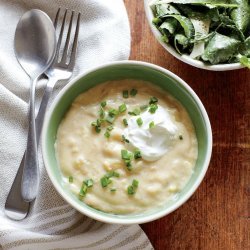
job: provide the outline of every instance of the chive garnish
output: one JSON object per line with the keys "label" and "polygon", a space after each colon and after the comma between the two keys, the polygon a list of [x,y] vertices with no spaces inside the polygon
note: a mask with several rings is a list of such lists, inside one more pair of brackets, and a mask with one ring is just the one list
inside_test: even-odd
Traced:
{"label": "chive garnish", "polygon": [[81,198],[85,197],[86,194],[89,188],[93,186],[94,183],[92,179],[88,179],[84,181],[83,182],[79,193],[79,197]]}
{"label": "chive garnish", "polygon": [[140,150],[136,149],[134,152],[134,159],[138,159],[142,158]]}
{"label": "chive garnish", "polygon": [[150,104],[149,111],[151,114],[155,113],[158,108],[157,104]]}
{"label": "chive garnish", "polygon": [[138,180],[134,179],[132,182],[132,185],[128,186],[127,191],[129,195],[131,195],[135,194],[139,184]]}
{"label": "chive garnish", "polygon": [[99,111],[99,115],[101,119],[104,119],[105,115],[105,112],[103,108],[101,107]]}
{"label": "chive garnish", "polygon": [[110,131],[114,130],[113,129],[113,126],[111,125],[109,126],[108,126],[105,133],[104,134],[104,135],[106,138],[110,138],[110,134],[111,136]]}
{"label": "chive garnish", "polygon": [[137,188],[139,184],[139,181],[135,179],[133,179],[132,184],[132,186]]}
{"label": "chive garnish", "polygon": [[68,181],[70,182],[68,183],[73,183],[73,176],[69,176]]}
{"label": "chive garnish", "polygon": [[108,131],[107,130],[104,134],[104,135],[106,138],[110,138],[110,132]]}
{"label": "chive garnish", "polygon": [[119,173],[118,173],[114,171],[111,171],[109,172],[100,179],[101,184],[103,188],[106,187],[111,183],[112,183],[112,180],[109,179],[112,177],[118,177],[120,176]]}
{"label": "chive garnish", "polygon": [[149,123],[149,127],[150,129],[154,127],[155,126],[154,121],[152,121]]}
{"label": "chive garnish", "polygon": [[140,109],[141,111],[145,111],[148,107],[148,105],[143,105],[139,107],[141,108]]}
{"label": "chive garnish", "polygon": [[81,198],[85,196],[87,192],[88,187],[87,186],[85,182],[83,182],[80,190],[79,195]]}
{"label": "chive garnish", "polygon": [[123,134],[122,136],[122,141],[128,143],[129,143],[129,141]]}
{"label": "chive garnish", "polygon": [[126,104],[124,103],[120,105],[119,108],[118,108],[120,113],[122,113],[126,111],[127,109]]}
{"label": "chive garnish", "polygon": [[112,124],[114,122],[115,118],[115,116],[112,116],[108,115],[105,119],[108,123]]}
{"label": "chive garnish", "polygon": [[116,190],[116,188],[111,188],[110,190],[111,192],[115,192]]}
{"label": "chive garnish", "polygon": [[108,112],[109,116],[114,116],[118,115],[119,112],[115,109],[110,109]]}
{"label": "chive garnish", "polygon": [[96,127],[97,126],[97,122],[93,122],[92,121],[91,126]]}
{"label": "chive garnish", "polygon": [[113,126],[111,125],[107,127],[107,131],[112,131],[113,130]]}
{"label": "chive garnish", "polygon": [[88,179],[85,181],[84,182],[88,188],[93,186],[93,182],[94,184],[93,179]]}
{"label": "chive garnish", "polygon": [[150,104],[154,104],[158,102],[158,99],[155,97],[151,97],[149,103]]}
{"label": "chive garnish", "polygon": [[133,156],[133,154],[132,153],[128,151],[123,149],[122,151],[121,149],[121,157],[124,161],[125,164],[128,169],[129,170],[133,169],[132,168],[132,164],[131,163]]}
{"label": "chive garnish", "polygon": [[118,177],[121,175],[119,173],[114,171],[111,171],[107,173],[106,176],[108,178],[114,177]]}
{"label": "chive garnish", "polygon": [[96,132],[99,133],[101,132],[101,128],[98,126],[96,126],[95,129]]}
{"label": "chive garnish", "polygon": [[117,111],[119,110],[111,109],[108,111],[108,117],[107,115],[106,120],[107,122],[112,124],[114,121],[119,112]]}
{"label": "chive garnish", "polygon": [[141,127],[143,123],[143,121],[140,116],[136,121],[139,127]]}
{"label": "chive garnish", "polygon": [[128,112],[129,116],[130,115],[136,116],[140,114],[140,110],[136,108],[137,109],[135,109],[132,111]]}
{"label": "chive garnish", "polygon": [[129,187],[128,185],[127,191],[129,195],[131,195],[135,194],[135,191],[133,186],[131,184]]}
{"label": "chive garnish", "polygon": [[128,90],[124,90],[123,93],[123,98],[128,98],[129,96]]}
{"label": "chive garnish", "polygon": [[132,155],[133,154],[128,151],[124,149],[122,150],[121,151],[121,156],[123,160],[131,160],[132,156]]}
{"label": "chive garnish", "polygon": [[135,89],[131,89],[130,92],[131,97],[132,96],[136,96],[136,95],[138,91]]}
{"label": "chive garnish", "polygon": [[124,118],[123,121],[124,126],[128,126],[128,122],[126,118]]}
{"label": "chive garnish", "polygon": [[99,133],[101,132],[101,124],[103,123],[103,119],[97,119],[96,121],[91,123],[91,124],[95,129],[96,132]]}
{"label": "chive garnish", "polygon": [[100,181],[103,188],[108,186],[112,181],[108,178],[105,176],[103,177],[102,177]]}
{"label": "chive garnish", "polygon": [[96,124],[97,122],[97,126],[101,126],[102,122],[103,124],[103,119],[97,119]]}
{"label": "chive garnish", "polygon": [[104,102],[100,102],[102,103],[100,104],[103,109],[106,105],[108,103],[106,101],[102,101]]}

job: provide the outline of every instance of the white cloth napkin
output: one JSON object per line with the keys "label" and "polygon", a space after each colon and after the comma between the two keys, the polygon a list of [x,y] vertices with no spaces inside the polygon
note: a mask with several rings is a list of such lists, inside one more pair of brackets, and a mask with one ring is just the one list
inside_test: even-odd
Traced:
{"label": "white cloth napkin", "polygon": [[[82,13],[78,54],[74,72],[74,76],[94,66],[110,61],[127,59],[130,51],[130,33],[128,20],[123,0],[53,0],[0,0],[0,160],[0,249],[99,249],[152,249],[150,242],[142,230],[138,225],[129,226],[113,225],[104,224],[83,216],[63,201],[54,189],[47,175],[40,154],[41,184],[39,194],[28,216],[24,221],[16,222],[8,219],[4,214],[4,204],[21,160],[26,145],[27,129],[27,104],[29,96],[29,78],[19,65],[14,54],[13,42],[15,29],[19,19],[24,12],[33,8],[37,8],[43,10],[53,19],[59,6],[63,8],[73,9]],[[44,82],[38,85],[37,95],[39,99],[42,93]],[[56,92],[63,87],[64,83],[58,83]]]}

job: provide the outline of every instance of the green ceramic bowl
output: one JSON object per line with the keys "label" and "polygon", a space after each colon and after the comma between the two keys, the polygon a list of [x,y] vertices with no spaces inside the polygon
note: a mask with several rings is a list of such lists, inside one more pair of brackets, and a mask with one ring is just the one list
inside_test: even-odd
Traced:
{"label": "green ceramic bowl", "polygon": [[[212,134],[209,119],[205,110],[200,100],[191,88],[181,79],[167,70],[155,65],[143,62],[131,61],[123,61],[121,62],[109,63],[93,69],[79,76],[73,80],[60,92],[47,113],[45,119],[42,136],[42,148],[45,166],[51,180],[56,189],[63,198],[76,209],[82,213],[97,220],[109,223],[129,224],[138,223],[145,223],[162,217],[172,212],[184,203],[193,194],[200,184],[207,170],[211,156],[212,148]],[[163,207],[140,214],[132,215],[118,215],[110,214],[96,210],[88,206],[79,200],[69,189],[65,188],[62,179],[62,175],[56,159],[54,146],[58,127],[62,119],[72,103],[77,96],[88,89],[106,81],[121,79],[138,79],[148,81],[161,87],[181,102],[189,114],[193,122],[198,140],[198,159],[195,166],[193,175],[183,190],[178,194],[177,199],[167,203]]]}

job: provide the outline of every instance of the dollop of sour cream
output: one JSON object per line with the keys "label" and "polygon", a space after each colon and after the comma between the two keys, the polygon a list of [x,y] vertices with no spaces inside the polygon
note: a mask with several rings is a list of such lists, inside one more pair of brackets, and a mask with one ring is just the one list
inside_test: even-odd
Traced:
{"label": "dollop of sour cream", "polygon": [[[178,132],[178,128],[175,124],[169,113],[158,104],[158,108],[154,114],[153,114],[148,111],[146,111],[139,116],[134,116],[128,119],[128,125],[124,132],[125,138],[129,140],[129,143],[125,143],[129,150],[138,149],[140,150],[143,159],[147,161],[155,161],[159,159],[170,149],[174,142],[177,138]],[[140,117],[144,123],[140,127],[137,123],[137,119]],[[150,123],[154,121],[154,126],[150,128]]]}

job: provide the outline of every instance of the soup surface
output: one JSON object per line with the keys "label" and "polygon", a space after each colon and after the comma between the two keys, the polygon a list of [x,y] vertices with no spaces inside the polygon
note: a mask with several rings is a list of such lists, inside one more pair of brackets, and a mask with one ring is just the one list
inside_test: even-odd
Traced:
{"label": "soup surface", "polygon": [[65,188],[69,188],[84,202],[88,205],[102,211],[115,214],[134,214],[144,212],[165,205],[169,200],[174,199],[187,183],[191,176],[197,159],[198,149],[196,136],[193,125],[186,111],[182,105],[165,91],[150,83],[143,81],[126,79],[128,80],[112,81],[98,85],[79,95],[72,104],[58,128],[56,144],[55,145],[58,162],[64,177]]}

